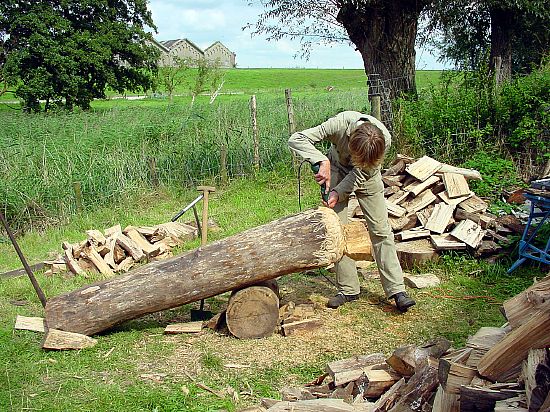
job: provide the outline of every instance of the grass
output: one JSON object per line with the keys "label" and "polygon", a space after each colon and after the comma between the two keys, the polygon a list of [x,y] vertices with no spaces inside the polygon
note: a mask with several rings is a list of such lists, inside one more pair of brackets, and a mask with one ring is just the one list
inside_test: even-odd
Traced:
{"label": "grass", "polygon": [[[414,272],[434,272],[443,282],[438,288],[410,291],[419,304],[406,315],[397,314],[385,300],[379,281],[373,277],[375,269],[363,271],[361,299],[336,310],[325,309],[324,304],[335,288],[318,272],[287,275],[279,280],[282,303],[311,301],[324,326],[311,334],[285,338],[279,335],[259,340],[240,340],[206,331],[198,335],[162,335],[163,327],[170,323],[190,320],[190,309],[198,307],[196,303],[154,314],[123,324],[97,337],[99,343],[91,349],[67,352],[48,352],[40,349],[41,334],[12,330],[16,316],[43,316],[43,310],[27,278],[0,279],[0,410],[81,411],[213,411],[220,410],[235,411],[250,405],[257,405],[261,397],[278,397],[278,391],[284,386],[301,384],[311,381],[322,373],[327,362],[355,355],[381,351],[386,354],[402,344],[419,343],[437,336],[449,338],[457,348],[481,326],[501,326],[504,322],[498,308],[502,302],[530,285],[534,277],[544,275],[537,268],[526,265],[509,277],[505,273],[510,261],[493,264],[475,260],[463,254],[449,254],[437,265],[419,268]],[[211,242],[297,211],[296,180],[290,173],[259,173],[256,178],[235,178],[227,185],[218,187],[210,202],[210,216],[220,225],[221,231],[208,234]],[[40,233],[29,232],[19,239],[23,251],[34,259],[60,250],[60,240],[82,240],[86,228],[104,228],[113,224],[154,224],[165,221],[197,196],[194,190],[170,191],[160,190],[130,199],[124,208],[90,210],[58,227],[51,227]],[[95,279],[69,278],[59,275],[47,277],[38,272],[38,280],[48,298],[90,283]],[[305,209],[318,203],[318,188],[310,177],[304,177],[302,200]],[[5,269],[19,266],[11,244],[0,244],[0,268]],[[206,300],[206,309],[217,311],[225,305],[228,297],[227,293]],[[201,388],[200,383],[226,395],[221,398]],[[195,240],[184,248],[193,249],[199,245]],[[323,271],[329,279],[334,275]],[[192,217],[184,215],[183,222]]]}

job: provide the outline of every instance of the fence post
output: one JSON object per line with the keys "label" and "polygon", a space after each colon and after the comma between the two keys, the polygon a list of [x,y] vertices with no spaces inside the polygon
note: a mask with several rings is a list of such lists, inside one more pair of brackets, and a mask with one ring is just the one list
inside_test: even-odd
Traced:
{"label": "fence post", "polygon": [[225,141],[221,143],[220,150],[220,167],[221,181],[222,185],[225,185],[228,181],[227,159],[228,153],[228,145]]}
{"label": "fence post", "polygon": [[155,188],[159,186],[159,182],[157,169],[157,165],[156,158],[152,157],[148,159],[148,162],[150,174],[151,183]]}
{"label": "fence post", "polygon": [[[296,131],[292,98],[291,89],[285,89],[285,96],[287,109],[288,121],[288,126],[289,136],[295,133]],[[294,172],[297,173],[299,166],[299,161],[295,153],[291,150],[292,157],[292,161]]]}
{"label": "fence post", "polygon": [[381,98],[379,94],[375,95],[371,95],[371,115],[376,118],[376,119],[381,120]]}
{"label": "fence post", "polygon": [[83,209],[81,183],[80,181],[76,181],[74,182],[73,183],[73,189],[75,196],[75,198],[76,208],[79,213],[82,213]]}
{"label": "fence post", "polygon": [[257,111],[256,96],[252,94],[250,101],[251,122],[252,126],[254,150],[254,167],[256,172],[259,172],[260,163],[259,148],[259,141],[257,121]]}

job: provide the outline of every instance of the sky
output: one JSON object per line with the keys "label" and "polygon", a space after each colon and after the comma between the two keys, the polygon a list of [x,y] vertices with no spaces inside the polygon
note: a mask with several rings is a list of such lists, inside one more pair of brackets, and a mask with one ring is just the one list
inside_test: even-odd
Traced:
{"label": "sky", "polygon": [[[363,68],[361,56],[350,44],[327,46],[315,46],[308,60],[295,58],[295,54],[300,48],[299,42],[286,39],[275,42],[266,40],[265,37],[257,36],[252,37],[250,30],[241,30],[248,23],[254,23],[263,10],[262,6],[247,6],[247,0],[149,0],[149,6],[159,33],[153,33],[155,39],[160,41],[187,38],[203,50],[216,41],[220,41],[236,54],[237,68],[355,68],[359,69]],[[420,70],[439,70],[446,67],[425,50],[417,50],[416,68]]]}

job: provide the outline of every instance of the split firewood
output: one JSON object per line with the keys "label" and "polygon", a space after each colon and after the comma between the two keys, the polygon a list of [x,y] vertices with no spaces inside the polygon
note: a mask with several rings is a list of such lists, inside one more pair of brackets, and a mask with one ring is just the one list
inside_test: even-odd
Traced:
{"label": "split firewood", "polygon": [[527,289],[504,302],[503,307],[505,316],[512,328],[516,328],[527,322],[534,313],[550,300],[550,275],[549,275],[535,283]]}
{"label": "split firewood", "polygon": [[474,368],[444,359],[440,359],[439,364],[438,376],[440,384],[445,391],[456,395],[460,394],[460,387],[463,385],[467,386],[471,384],[472,380],[477,374],[477,370]]}
{"label": "split firewood", "polygon": [[386,364],[381,364],[378,369],[365,369],[360,377],[356,382],[356,385],[364,398],[378,398],[387,390],[403,377],[398,374]]}
{"label": "split firewood", "polygon": [[198,333],[202,331],[203,325],[203,321],[194,321],[196,322],[191,322],[172,324],[166,326],[164,332],[166,334],[173,334],[194,333]]}
{"label": "split firewood", "polygon": [[409,192],[402,190],[400,190],[389,197],[388,196],[387,201],[392,204],[398,205],[403,202],[403,201],[409,197]]}
{"label": "split firewood", "polygon": [[82,257],[87,259],[92,262],[94,266],[98,269],[101,274],[108,276],[112,276],[115,274],[108,265],[103,259],[93,246],[88,246],[82,250],[81,255]]}
{"label": "split firewood", "polygon": [[90,245],[99,246],[105,244],[106,239],[104,235],[98,230],[93,229],[91,230],[87,230],[85,231],[88,236],[88,241]]}
{"label": "split firewood", "polygon": [[296,334],[314,330],[320,328],[324,323],[319,319],[313,318],[311,319],[305,319],[287,323],[288,322],[284,322],[281,326],[284,336],[288,336]]}
{"label": "split firewood", "polygon": [[438,359],[450,348],[451,344],[446,338],[437,338],[419,347],[414,345],[408,345],[397,348],[386,361],[396,372],[404,376],[412,376],[416,372],[419,365],[423,365],[428,358]]}
{"label": "split firewood", "polygon": [[457,240],[450,235],[431,235],[430,240],[432,244],[436,250],[465,250],[467,247],[466,243]]}
{"label": "split firewood", "polygon": [[450,198],[446,190],[437,194],[437,196],[447,204],[456,206],[467,200],[473,196],[473,192],[470,192],[470,194],[463,196],[454,198]]}
{"label": "split firewood", "polygon": [[389,167],[383,174],[383,176],[391,176],[400,174],[405,171],[406,162],[401,159],[396,159],[396,162]]}
{"label": "split firewood", "polygon": [[398,175],[396,176],[382,176],[382,180],[385,185],[390,187],[393,186],[402,187],[403,185],[402,181],[405,179],[405,175]]}
{"label": "split firewood", "polygon": [[114,252],[116,244],[116,239],[118,235],[115,235],[108,238],[107,238],[106,242],[106,246],[108,250],[107,254],[103,257],[105,261],[114,271],[118,271],[119,270],[119,266],[118,265],[115,261],[115,256]]}
{"label": "split firewood", "polygon": [[413,213],[414,214],[405,214],[404,216],[397,218],[390,215],[388,219],[393,231],[396,232],[402,230],[406,230],[411,229],[416,226],[418,219],[417,215]]}
{"label": "split firewood", "polygon": [[480,212],[484,213],[487,209],[488,208],[488,204],[481,199],[475,195],[473,195],[467,199],[461,202],[460,201],[459,207],[463,209],[468,212]]}
{"label": "split firewood", "polygon": [[138,246],[145,253],[148,258],[155,256],[160,253],[160,246],[151,244],[146,238],[133,227],[130,226],[125,229],[123,233],[135,242]]}
{"label": "split firewood", "polygon": [[38,332],[45,332],[44,318],[38,317],[29,317],[17,315],[15,324],[14,329],[19,330],[26,330]]}
{"label": "split firewood", "polygon": [[448,222],[452,219],[455,206],[445,204],[443,201],[442,203],[436,204],[428,220],[424,226],[430,231],[435,233],[442,234],[450,223]]}
{"label": "split firewood", "polygon": [[412,200],[408,202],[402,204],[403,208],[405,208],[408,213],[416,212],[426,207],[435,201],[436,197],[430,189],[427,189]]}
{"label": "split firewood", "polygon": [[421,181],[424,181],[437,172],[441,167],[441,163],[432,158],[428,156],[424,156],[411,164],[407,165],[406,170],[409,174]]}
{"label": "split firewood", "polygon": [[389,215],[395,217],[399,218],[404,216],[407,212],[405,208],[390,202],[390,201],[386,199],[386,205],[388,212]]}
{"label": "split firewood", "polygon": [[432,186],[441,181],[438,176],[431,176],[424,181],[416,181],[403,188],[404,191],[409,193],[413,195],[413,196],[417,196],[421,193],[426,189]]}
{"label": "split firewood", "polygon": [[397,402],[389,412],[407,412],[419,410],[428,402],[438,384],[438,379],[437,375],[438,369],[438,361],[432,358],[428,358],[423,361],[423,366],[419,368],[409,380],[405,386],[399,391],[401,395]]}
{"label": "split firewood", "polygon": [[104,234],[106,238],[112,237],[122,233],[122,229],[120,224],[118,224],[104,230]]}
{"label": "split firewood", "polygon": [[462,386],[460,389],[460,412],[494,412],[495,405],[496,401],[514,397],[515,394],[492,389],[487,387],[467,386]]}
{"label": "split firewood", "polygon": [[398,233],[395,235],[400,241],[404,241],[409,240],[421,238],[426,238],[430,236],[430,230],[421,228],[415,228],[407,230]]}
{"label": "split firewood", "polygon": [[460,412],[460,396],[456,394],[452,393],[446,392],[441,385],[439,385],[433,403],[432,412]]}
{"label": "split firewood", "polygon": [[74,257],[73,254],[73,248],[71,244],[64,242],[64,257],[65,263],[69,270],[76,275],[85,275],[85,272]]}
{"label": "split firewood", "polygon": [[386,412],[392,409],[397,401],[399,396],[401,396],[401,392],[406,384],[405,378],[402,378],[396,383],[379,398],[374,404],[372,408],[372,412]]}
{"label": "split firewood", "polygon": [[530,349],[536,349],[550,346],[550,304],[545,304],[525,323],[513,330],[488,351],[481,359],[477,367],[480,374],[485,377],[494,381],[506,381],[514,378],[518,376],[522,361],[526,358]]}
{"label": "split firewood", "polygon": [[468,179],[477,180],[482,180],[481,174],[476,170],[472,169],[468,169],[456,167],[443,163],[442,163],[438,171],[438,172],[443,173],[455,173],[460,174],[464,176]]}
{"label": "split firewood", "polygon": [[542,349],[534,349],[530,350],[527,359],[523,362],[522,373],[525,385],[526,398],[529,411],[539,411],[550,391],[550,353],[548,348]]}
{"label": "split firewood", "polygon": [[445,186],[449,198],[455,198],[464,196],[470,194],[470,189],[466,180],[464,176],[460,174],[454,173],[443,173],[443,182]]}
{"label": "split firewood", "polygon": [[450,234],[457,239],[465,243],[469,246],[475,249],[480,244],[485,233],[481,227],[481,226],[470,220],[463,220],[452,230]]}
{"label": "split firewood", "polygon": [[118,270],[122,272],[126,272],[128,271],[134,266],[136,262],[134,260],[130,255],[129,257],[127,257],[118,264]]}
{"label": "split firewood", "polygon": [[140,247],[131,239],[123,234],[119,234],[116,240],[116,243],[130,255],[137,262],[143,260],[146,256]]}
{"label": "split firewood", "polygon": [[269,412],[357,412],[357,409],[353,406],[345,402],[341,399],[316,399],[312,400],[306,400],[293,402],[285,401],[278,402],[267,410]]}
{"label": "split firewood", "polygon": [[375,353],[373,354],[356,356],[351,358],[331,362],[326,365],[326,371],[332,378],[335,385],[339,386],[355,380],[359,379],[363,373],[364,369],[381,363],[385,361],[385,356],[381,353]]}
{"label": "split firewood", "polygon": [[78,350],[88,348],[94,346],[97,342],[97,340],[85,335],[50,328],[47,331],[41,346],[43,349],[56,350],[67,350],[74,349]]}

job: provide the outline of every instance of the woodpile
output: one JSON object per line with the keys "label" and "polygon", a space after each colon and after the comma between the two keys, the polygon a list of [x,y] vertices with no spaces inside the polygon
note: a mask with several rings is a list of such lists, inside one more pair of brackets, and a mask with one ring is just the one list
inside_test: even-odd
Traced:
{"label": "woodpile", "polygon": [[420,346],[408,345],[397,348],[389,357],[380,352],[327,363],[325,373],[313,382],[298,388],[285,388],[281,390],[282,400],[264,399],[261,406],[248,410],[265,411],[304,411],[407,412],[411,411],[458,412],[508,412],[513,411],[550,412],[550,274],[529,288],[504,303],[503,312],[508,321],[503,327],[483,327],[467,340],[465,347],[453,350],[450,342],[443,338],[438,338]]}
{"label": "woodpile", "polygon": [[[514,233],[521,233],[523,226],[514,216],[497,217],[488,212],[488,204],[470,190],[467,179],[481,180],[481,175],[475,170],[453,167],[426,156],[417,160],[398,154],[392,165],[383,172],[384,192],[390,222],[395,236],[398,255],[403,267],[409,269],[416,264],[438,259],[440,252],[448,250],[471,250],[477,257],[497,253],[508,243],[507,235]],[[361,217],[362,213],[356,200],[350,203],[351,217]]]}
{"label": "woodpile", "polygon": [[86,230],[87,238],[81,242],[75,243],[63,242],[62,247],[64,252],[55,259],[43,262],[47,269],[45,274],[50,275],[68,271],[72,274],[86,276],[86,272],[98,272],[109,277],[119,272],[127,272],[138,263],[155,261],[172,257],[173,248],[197,237],[197,229],[192,226],[176,222],[170,222],[153,226],[127,227],[123,230],[119,224],[102,231],[94,230]]}

